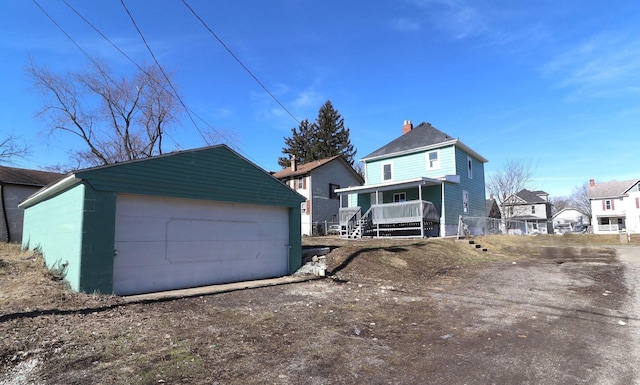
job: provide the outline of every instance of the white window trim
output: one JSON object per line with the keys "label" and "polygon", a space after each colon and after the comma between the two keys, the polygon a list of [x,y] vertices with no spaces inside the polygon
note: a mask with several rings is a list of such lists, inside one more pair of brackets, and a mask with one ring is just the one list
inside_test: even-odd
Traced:
{"label": "white window trim", "polygon": [[469,179],[473,179],[473,162],[471,158],[467,156],[467,165],[468,177]]}
{"label": "white window trim", "polygon": [[[436,170],[440,169],[441,165],[441,163],[440,150],[431,150],[433,151],[428,151],[426,154],[426,166],[427,170]],[[436,153],[437,157],[437,161],[436,159],[435,164],[432,168],[431,163],[431,162],[428,155],[432,153]]]}
{"label": "white window trim", "polygon": [[[406,202],[406,192],[398,192],[393,194],[393,202]],[[401,194],[402,195],[404,196],[404,199],[402,200],[399,199]],[[396,200],[396,196],[398,196],[398,200]]]}
{"label": "white window trim", "polygon": [[[381,178],[383,182],[390,181],[394,180],[393,179],[393,163],[389,163],[383,163],[381,169],[381,174],[382,172]],[[385,179],[385,166],[388,165],[389,165],[390,171],[390,177],[389,179]]]}

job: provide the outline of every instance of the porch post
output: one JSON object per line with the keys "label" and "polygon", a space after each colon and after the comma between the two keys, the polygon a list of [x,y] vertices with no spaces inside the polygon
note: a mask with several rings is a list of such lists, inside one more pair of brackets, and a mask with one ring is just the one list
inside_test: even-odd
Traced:
{"label": "porch post", "polygon": [[418,183],[418,189],[419,195],[418,193],[420,203],[419,206],[420,222],[420,226],[421,238],[425,238],[424,229],[424,215],[423,211],[424,209],[422,203],[422,185]]}
{"label": "porch post", "polygon": [[445,217],[446,219],[445,210],[445,184],[443,181],[441,185],[442,186],[441,191],[441,214],[440,233],[440,237],[445,237],[446,235],[446,228]]}

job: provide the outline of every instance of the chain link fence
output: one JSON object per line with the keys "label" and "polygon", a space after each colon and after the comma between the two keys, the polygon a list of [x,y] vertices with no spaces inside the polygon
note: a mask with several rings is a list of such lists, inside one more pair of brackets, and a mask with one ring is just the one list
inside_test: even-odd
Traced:
{"label": "chain link fence", "polygon": [[483,235],[497,235],[501,234],[520,235],[529,235],[539,232],[531,226],[534,223],[528,221],[505,219],[499,219],[484,217],[466,217],[460,216],[458,226],[458,238],[466,238]]}
{"label": "chain link fence", "polygon": [[323,222],[312,222],[312,236],[338,235],[340,235],[340,226],[339,222],[321,221]]}

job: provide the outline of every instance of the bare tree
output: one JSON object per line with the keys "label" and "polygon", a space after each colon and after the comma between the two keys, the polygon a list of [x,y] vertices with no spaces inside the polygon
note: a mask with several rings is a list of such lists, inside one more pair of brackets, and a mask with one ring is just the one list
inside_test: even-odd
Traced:
{"label": "bare tree", "polygon": [[584,184],[574,187],[572,194],[570,198],[573,206],[579,211],[584,214],[590,217],[592,216],[591,203],[588,194],[588,189],[589,183],[585,182]]}
{"label": "bare tree", "polygon": [[82,140],[86,146],[85,150],[75,150],[74,157],[78,164],[92,166],[101,165],[153,156],[163,153],[163,141],[167,127],[176,121],[179,105],[167,81],[157,67],[149,66],[138,72],[130,79],[123,78],[116,80],[104,64],[86,72],[68,72],[64,74],[54,74],[46,68],[29,63],[27,70],[36,88],[48,98],[39,114],[49,121],[50,133],[63,132],[71,134]]}
{"label": "bare tree", "polygon": [[552,214],[555,214],[554,215],[560,211],[566,208],[572,208],[573,206],[573,202],[571,198],[569,197],[562,196],[558,197],[554,197],[549,199],[551,204],[553,205],[552,208]]}
{"label": "bare tree", "polygon": [[0,163],[4,163],[11,164],[17,158],[22,158],[29,154],[29,147],[13,134],[8,134],[0,137]]}
{"label": "bare tree", "polygon": [[505,211],[505,201],[512,195],[524,189],[527,184],[530,180],[534,172],[532,166],[528,161],[508,159],[504,164],[501,170],[489,176],[486,186],[487,192],[495,198],[502,211],[502,218],[507,219],[514,215]]}

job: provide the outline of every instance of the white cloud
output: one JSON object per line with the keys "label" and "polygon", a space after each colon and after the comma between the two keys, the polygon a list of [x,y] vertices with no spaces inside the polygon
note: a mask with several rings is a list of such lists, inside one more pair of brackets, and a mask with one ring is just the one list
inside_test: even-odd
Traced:
{"label": "white cloud", "polygon": [[394,20],[392,20],[391,24],[393,28],[399,31],[404,32],[411,32],[415,31],[420,30],[421,26],[419,22],[402,17]]}
{"label": "white cloud", "polygon": [[573,91],[572,98],[618,96],[628,94],[637,94],[640,90],[637,85],[640,81],[640,43],[635,39],[628,39],[622,36],[599,35],[555,57],[543,67],[542,71],[545,76],[556,79],[559,87],[568,89]]}

